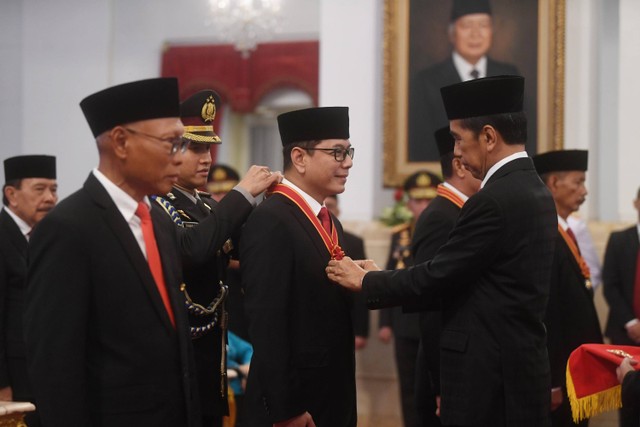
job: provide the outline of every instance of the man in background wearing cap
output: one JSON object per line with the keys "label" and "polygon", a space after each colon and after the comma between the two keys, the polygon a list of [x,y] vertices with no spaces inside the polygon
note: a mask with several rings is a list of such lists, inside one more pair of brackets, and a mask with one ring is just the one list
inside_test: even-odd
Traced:
{"label": "man in background wearing cap", "polygon": [[[640,187],[636,193],[633,202],[634,207],[638,214],[638,221],[632,226],[622,230],[612,232],[608,240],[604,256],[603,271],[603,292],[609,307],[608,317],[605,328],[605,334],[612,344],[640,346]],[[620,427],[637,427],[640,423],[640,399],[633,405],[628,405],[625,396],[625,389],[634,384],[640,385],[637,381],[627,383],[626,379],[623,385],[623,405],[620,411]]]}
{"label": "man in background wearing cap", "polygon": [[278,116],[278,125],[283,145],[284,179],[268,198],[257,207],[247,221],[240,241],[240,264],[250,336],[254,349],[245,398],[246,421],[251,427],[276,426],[352,427],[357,424],[355,378],[354,337],[351,316],[352,296],[329,282],[324,272],[325,265],[333,257],[341,257],[342,228],[338,220],[330,215],[323,203],[326,197],[344,192],[354,152],[349,140],[348,107],[325,107],[293,111]]}
{"label": "man in background wearing cap", "polygon": [[206,187],[212,198],[217,201],[221,200],[225,195],[235,187],[240,180],[240,176],[236,170],[229,166],[224,164],[215,164],[210,169]]}
{"label": "man in background wearing cap", "polygon": [[526,117],[522,111],[524,78],[515,76],[501,76],[474,80],[445,87],[441,91],[455,143],[454,154],[474,177],[482,180],[481,190],[466,201],[446,244],[441,247],[430,261],[405,270],[387,271],[368,271],[378,269],[372,261],[355,263],[347,257],[340,261],[332,260],[327,267],[328,278],[349,289],[364,291],[370,308],[386,307],[423,299],[427,302],[441,299],[443,306],[443,328],[441,336],[441,423],[447,426],[503,426],[536,427],[549,425],[550,383],[544,319],[557,229],[557,218],[553,198],[536,173],[533,163],[524,150],[526,139]]}
{"label": "man in background wearing cap", "polygon": [[[27,250],[29,237],[33,229],[55,205],[57,201],[56,160],[54,156],[40,155],[27,155],[9,158],[4,161],[5,181],[3,188],[3,208],[0,214],[0,401],[34,401],[28,378],[22,319],[24,315],[27,268]],[[27,413],[26,420],[29,426],[40,426],[37,412]]]}
{"label": "man in background wearing cap", "polygon": [[436,161],[438,157],[433,132],[449,123],[440,97],[440,88],[460,82],[489,76],[506,75],[519,75],[516,67],[510,64],[499,62],[487,56],[492,44],[493,32],[492,14],[489,0],[454,0],[449,25],[449,39],[453,48],[451,56],[443,61],[418,72],[412,80],[410,93],[409,122],[409,161]]}
{"label": "man in background wearing cap", "polygon": [[[90,174],[82,188],[64,200],[37,227],[29,246],[29,267],[25,324],[29,373],[43,425],[109,426],[146,425],[169,427],[201,426],[201,417],[192,347],[184,298],[179,290],[182,279],[181,259],[201,263],[222,246],[233,230],[242,223],[252,208],[250,201],[236,190],[215,207],[216,212],[193,229],[179,228],[156,206],[151,208],[148,195],[167,193],[177,181],[183,154],[189,143],[182,139],[183,126],[180,120],[178,85],[176,78],[157,78],[118,85],[86,97],[80,105],[97,143],[100,164]],[[273,182],[273,177],[256,170],[265,187]],[[258,189],[248,188],[250,194]]]}
{"label": "man in background wearing cap", "polygon": [[[593,301],[593,293],[588,266],[583,258],[577,241],[567,222],[569,215],[577,211],[585,199],[587,192],[585,184],[588,156],[587,150],[566,150],[549,152],[535,156],[533,160],[538,174],[549,189],[554,199],[558,217],[558,228],[555,253],[550,283],[550,291],[545,320],[548,335],[547,342],[551,372],[551,417],[553,426],[574,426],[566,388],[566,367],[570,354],[582,344],[603,342],[596,310]],[[579,425],[588,425],[588,420],[584,420]]]}
{"label": "man in background wearing cap", "polygon": [[[403,420],[404,427],[414,427],[418,425],[415,392],[416,359],[420,338],[418,313],[404,313],[400,307],[380,310],[378,338],[387,344],[393,338],[394,346],[394,352],[399,381]],[[428,171],[424,170],[411,174],[405,181],[403,189],[407,198],[406,205],[412,215],[412,220],[394,227],[391,237],[390,249],[386,266],[387,270],[401,269],[414,265],[411,249],[411,241],[416,221],[436,196],[436,189],[442,180],[436,175]]]}
{"label": "man in background wearing cap", "polygon": [[[435,133],[444,183],[437,185],[437,195],[418,218],[411,244],[411,249],[415,264],[426,262],[434,257],[438,249],[446,243],[450,232],[454,228],[462,207],[469,197],[479,191],[480,181],[472,176],[463,166],[459,157],[454,156],[454,141],[448,126],[440,129]],[[440,360],[439,356],[442,312],[440,304],[431,304],[428,309],[420,313],[420,341],[416,364],[416,403],[421,427],[442,425],[435,411],[439,409],[440,393]]]}
{"label": "man in background wearing cap", "polygon": [[[183,268],[184,283],[181,288],[184,293],[188,312],[191,336],[193,342],[204,427],[218,427],[222,425],[222,417],[228,414],[225,355],[226,349],[226,319],[228,315],[225,305],[228,291],[225,281],[225,272],[232,245],[229,239],[218,253],[213,253],[202,262],[187,260]],[[178,173],[177,181],[170,192],[163,197],[153,197],[154,201],[181,227],[195,226],[211,215],[217,203],[208,193],[198,190],[205,187],[211,164],[211,145],[221,142],[212,125],[220,100],[219,95],[211,90],[201,90],[180,104],[181,120],[184,126],[183,138],[190,143],[182,158]],[[235,188],[241,192],[256,176],[250,175]],[[238,204],[237,210],[241,211],[246,200],[238,199],[234,203]],[[254,194],[246,194],[247,198],[255,205]],[[257,187],[260,193],[267,188]],[[233,228],[232,233],[239,231]]]}

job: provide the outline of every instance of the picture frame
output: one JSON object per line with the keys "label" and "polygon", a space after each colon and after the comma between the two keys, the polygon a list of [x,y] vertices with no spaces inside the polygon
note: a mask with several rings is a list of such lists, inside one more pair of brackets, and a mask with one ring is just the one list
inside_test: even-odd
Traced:
{"label": "picture frame", "polygon": [[[529,121],[527,150],[530,155],[555,149],[561,149],[563,145],[564,109],[565,0],[490,0],[493,25],[492,45],[487,55],[500,61],[512,63],[525,78],[525,110]],[[411,81],[419,71],[450,57],[452,48],[447,35],[453,0],[385,0],[384,21],[384,42],[383,79],[384,91],[383,114],[383,186],[388,187],[399,187],[409,175],[419,170],[428,170],[440,174],[440,164],[436,154],[427,159],[410,158],[409,135],[410,91]]]}

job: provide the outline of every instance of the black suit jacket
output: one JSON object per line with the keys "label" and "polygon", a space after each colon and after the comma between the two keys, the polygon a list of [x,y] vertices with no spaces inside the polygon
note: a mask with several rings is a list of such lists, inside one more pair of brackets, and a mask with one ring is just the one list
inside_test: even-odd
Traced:
{"label": "black suit jacket", "polygon": [[[363,295],[354,295],[354,305],[353,303],[352,315],[354,335],[367,338],[369,334],[369,312]],[[347,256],[348,256],[355,260],[366,259],[363,239],[349,232],[344,231],[341,246]]]}
{"label": "black suit jacket", "polygon": [[558,233],[550,286],[550,293],[545,320],[548,336],[548,348],[552,378],[552,387],[562,387],[566,394],[566,366],[570,353],[582,344],[603,342],[596,310],[593,301],[593,291],[585,287],[585,281],[578,264],[562,236]]}
{"label": "black suit jacket", "polygon": [[[274,422],[286,420],[308,411],[318,427],[354,427],[357,423],[355,378],[354,339],[351,316],[352,295],[329,281],[326,276],[325,268],[330,258],[329,253],[316,230],[300,209],[286,197],[275,193],[259,205],[250,216],[242,233],[240,248],[240,264],[250,336],[254,348],[244,405],[246,423],[252,427],[271,426]],[[341,224],[333,217],[341,242],[343,238]]]}
{"label": "black suit jacket", "polygon": [[[412,251],[416,265],[432,259],[440,247],[446,243],[457,221],[461,209],[449,200],[438,195],[422,213],[417,221],[412,242]],[[424,305],[426,310],[420,313],[420,336],[422,353],[419,353],[418,369],[428,369],[429,375],[421,374],[419,378],[428,379],[430,378],[433,384],[417,384],[417,386],[428,388],[433,387],[433,391],[436,395],[440,395],[440,359],[439,354],[442,323],[441,302],[438,300],[433,303]]]}
{"label": "black suit jacket", "polygon": [[27,383],[27,373],[23,367],[26,360],[23,333],[24,297],[26,287],[27,265],[26,257],[28,244],[26,239],[13,219],[6,211],[6,206],[0,213],[0,388],[11,386],[15,399],[32,399]]}
{"label": "black suit jacket", "polygon": [[605,329],[605,334],[613,344],[626,345],[637,345],[628,336],[625,328],[625,324],[636,317],[633,308],[634,287],[638,252],[640,246],[638,236],[637,227],[635,226],[611,234],[606,248],[602,273],[603,281],[603,292],[609,306],[608,320]]}
{"label": "black suit jacket", "polygon": [[25,326],[29,372],[43,425],[111,426],[148,425],[172,427],[201,425],[192,346],[189,334],[187,315],[179,289],[182,278],[180,255],[200,262],[221,246],[229,229],[237,226],[228,206],[201,224],[197,231],[178,229],[158,207],[152,207],[151,214],[169,296],[175,317],[176,328],[172,326],[144,256],[126,221],[100,182],[91,174],[81,189],[64,200],[40,222],[31,239],[28,254],[29,266]]}
{"label": "black suit jacket", "polygon": [[447,242],[430,261],[405,270],[367,273],[363,282],[363,289],[372,308],[398,304],[416,297],[443,298],[443,331],[441,337],[441,419],[443,424],[479,426],[498,425],[538,427],[548,425],[550,381],[545,329],[543,321],[548,296],[550,274],[557,231],[557,217],[552,196],[537,175],[530,158],[512,160],[495,172],[482,190],[467,201]]}
{"label": "black suit jacket", "polygon": [[[435,139],[433,135],[436,130],[449,124],[443,104],[440,91],[442,87],[458,83],[462,81],[453,62],[452,55],[445,60],[419,71],[412,80],[409,95],[409,125],[408,154],[410,162],[439,161],[439,156]],[[508,75],[520,75],[518,69],[513,65],[496,61],[487,57],[487,76]]]}

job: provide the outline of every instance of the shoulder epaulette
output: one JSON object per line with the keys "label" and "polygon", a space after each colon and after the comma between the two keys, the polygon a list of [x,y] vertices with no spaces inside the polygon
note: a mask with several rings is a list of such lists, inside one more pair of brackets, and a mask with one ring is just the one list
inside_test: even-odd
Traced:
{"label": "shoulder epaulette", "polygon": [[[182,227],[183,222],[175,208],[169,201],[159,196],[151,196],[150,198],[154,201],[169,215],[173,222]],[[168,197],[169,195],[173,196],[169,192]]]}

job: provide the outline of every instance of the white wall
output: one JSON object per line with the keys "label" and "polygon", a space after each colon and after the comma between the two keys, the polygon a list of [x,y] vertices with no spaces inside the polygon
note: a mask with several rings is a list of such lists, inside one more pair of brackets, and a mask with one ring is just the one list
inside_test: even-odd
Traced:
{"label": "white wall", "polygon": [[[0,146],[0,159],[18,154],[45,153],[58,155],[61,195],[67,195],[79,187],[97,160],[94,143],[77,103],[85,96],[113,84],[159,75],[161,49],[165,42],[212,43],[220,40],[214,29],[206,25],[206,0],[1,0],[0,5],[0,94],[0,127],[3,137]],[[566,148],[589,148],[592,153],[590,164],[590,201],[583,211],[590,219],[631,220],[636,216],[630,202],[640,184],[639,169],[636,165],[640,152],[634,127],[636,106],[640,93],[636,70],[640,69],[639,29],[640,3],[636,0],[567,0],[565,143]],[[391,191],[382,189],[382,26],[383,0],[284,0],[285,21],[279,40],[321,38],[320,101],[322,105],[348,105],[351,109],[352,141],[356,149],[356,158],[343,203],[343,218],[368,220],[378,215],[382,207],[391,203]],[[0,177],[5,172],[0,164]]]}

